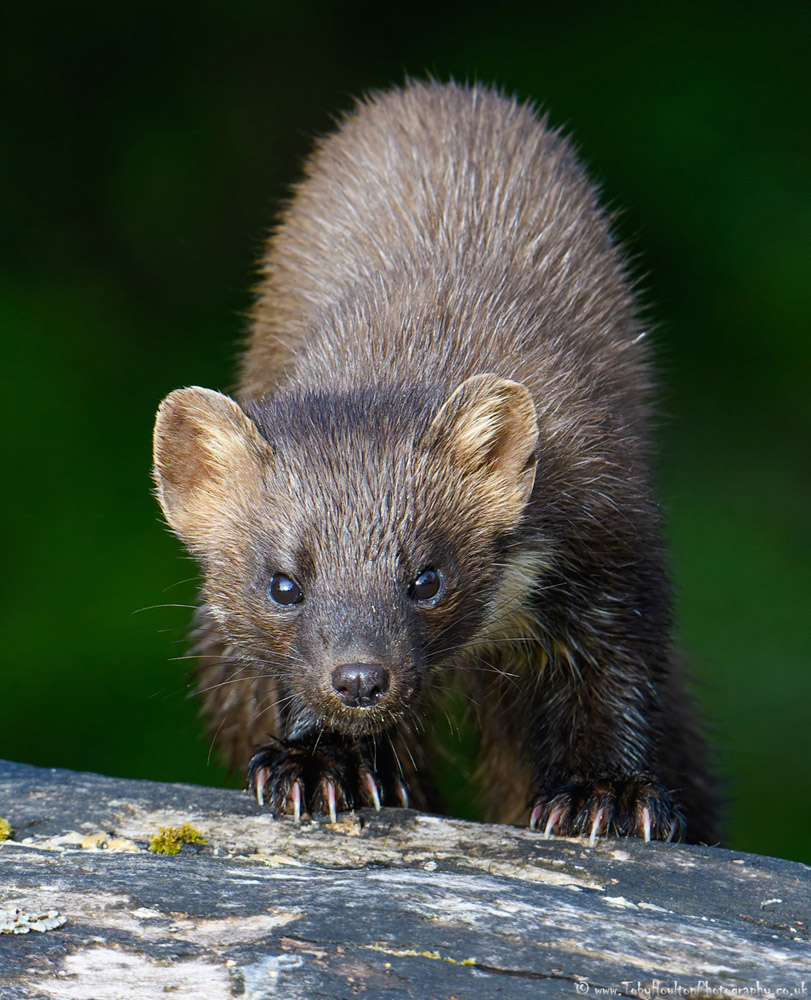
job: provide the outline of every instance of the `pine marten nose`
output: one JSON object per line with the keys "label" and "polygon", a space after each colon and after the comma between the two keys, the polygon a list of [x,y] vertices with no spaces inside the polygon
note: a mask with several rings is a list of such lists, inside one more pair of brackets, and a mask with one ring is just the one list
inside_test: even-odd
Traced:
{"label": "pine marten nose", "polygon": [[375,704],[389,688],[389,672],[383,665],[374,663],[350,663],[337,666],[332,672],[331,683],[340,700],[346,705],[352,707],[368,707]]}

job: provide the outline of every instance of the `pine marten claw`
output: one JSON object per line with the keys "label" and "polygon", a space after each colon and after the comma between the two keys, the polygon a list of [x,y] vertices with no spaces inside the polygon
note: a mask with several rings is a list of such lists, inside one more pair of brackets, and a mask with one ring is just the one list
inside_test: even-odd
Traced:
{"label": "pine marten claw", "polygon": [[296,823],[300,823],[301,817],[302,787],[300,781],[294,781],[290,794],[290,801],[292,802],[294,819]]}
{"label": "pine marten claw", "polygon": [[381,805],[380,791],[376,780],[370,771],[365,771],[362,777],[362,783],[368,796],[373,804],[376,811],[380,811]]}
{"label": "pine marten claw", "polygon": [[551,835],[585,837],[592,847],[600,836],[635,836],[646,840],[680,840],[684,834],[685,824],[683,816],[665,788],[647,774],[633,774],[615,778],[605,778],[584,782],[571,782],[538,794],[532,805],[529,823],[530,830],[543,828],[543,836],[548,839]]}
{"label": "pine marten claw", "polygon": [[337,796],[335,783],[328,780],[324,782],[326,793],[325,797],[327,802],[331,823],[337,823],[336,806],[336,800]]}
{"label": "pine marten claw", "polygon": [[258,768],[254,776],[253,785],[257,801],[260,806],[264,806],[264,796],[263,792],[267,779],[267,768]]}
{"label": "pine marten claw", "polygon": [[555,810],[550,814],[545,827],[543,833],[545,839],[549,839],[552,835],[552,831],[563,814],[563,810]]}
{"label": "pine marten claw", "polygon": [[644,805],[641,810],[642,823],[641,824],[645,841],[650,843],[651,837],[651,827],[652,823],[650,806]]}
{"label": "pine marten claw", "polygon": [[589,842],[590,846],[594,846],[597,836],[604,833],[603,825],[603,821],[606,811],[604,806],[600,806],[596,811],[593,817],[589,838]]}
{"label": "pine marten claw", "polygon": [[396,796],[403,808],[409,808],[409,794],[405,785],[401,780],[397,780],[394,785],[394,791]]}

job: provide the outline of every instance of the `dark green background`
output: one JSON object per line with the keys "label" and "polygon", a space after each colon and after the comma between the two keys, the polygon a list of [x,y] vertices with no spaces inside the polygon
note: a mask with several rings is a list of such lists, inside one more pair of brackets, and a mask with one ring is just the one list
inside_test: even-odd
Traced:
{"label": "dark green background", "polygon": [[122,775],[220,782],[186,690],[183,631],[189,612],[178,606],[194,600],[194,568],[160,524],[149,481],[151,424],[160,397],[182,384],[229,388],[262,235],[310,143],[356,93],[426,72],[492,81],[541,102],[574,136],[610,202],[623,210],[617,227],[633,248],[655,319],[664,396],[659,477],[668,516],[682,643],[692,658],[731,792],[729,842],[738,848],[811,860],[808,469],[809,413],[809,250],[808,59],[811,4],[772,2],[370,5],[106,1],[14,4],[0,27],[4,90],[0,124],[0,312],[3,407],[2,474],[3,573],[0,756]]}

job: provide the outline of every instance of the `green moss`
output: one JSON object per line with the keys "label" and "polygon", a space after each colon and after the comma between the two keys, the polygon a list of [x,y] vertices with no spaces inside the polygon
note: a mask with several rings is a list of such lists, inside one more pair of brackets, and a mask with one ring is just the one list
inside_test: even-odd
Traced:
{"label": "green moss", "polygon": [[10,839],[12,835],[12,826],[5,820],[0,817],[0,842]]}
{"label": "green moss", "polygon": [[188,823],[184,823],[179,827],[161,827],[158,833],[151,838],[148,849],[155,853],[174,855],[180,852],[182,844],[195,844],[202,845],[207,843],[207,838],[199,831]]}

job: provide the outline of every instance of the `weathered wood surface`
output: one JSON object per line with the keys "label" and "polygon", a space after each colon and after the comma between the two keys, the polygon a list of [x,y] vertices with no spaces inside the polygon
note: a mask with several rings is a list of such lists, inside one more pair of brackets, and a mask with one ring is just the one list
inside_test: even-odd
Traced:
{"label": "weathered wood surface", "polygon": [[[20,928],[51,912],[47,930],[0,934],[0,997],[5,1000],[57,997],[66,1000],[197,1000],[291,998],[525,998],[613,995],[747,995],[801,997],[811,993],[811,870],[804,865],[718,849],[628,841],[546,840],[530,831],[441,819],[404,810],[362,811],[332,825],[273,820],[246,795],[236,791],[126,780],[0,762],[0,816],[12,823],[13,839],[0,844],[0,926]],[[191,822],[209,838],[206,847],[187,846],[175,857],[147,852],[148,840],[163,826],[176,826]]]}

